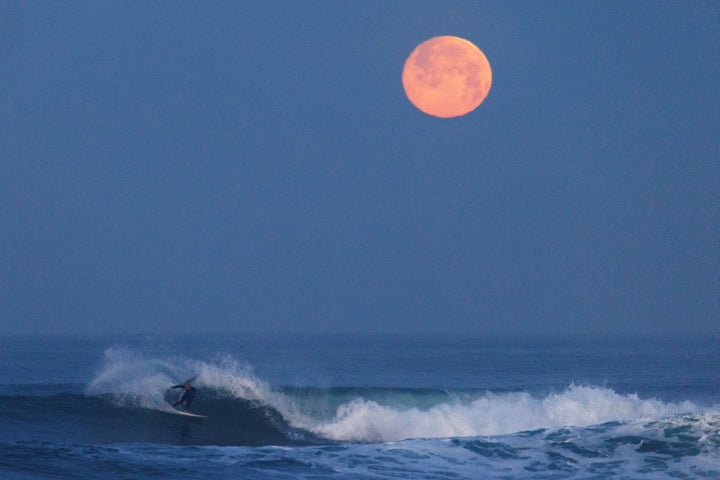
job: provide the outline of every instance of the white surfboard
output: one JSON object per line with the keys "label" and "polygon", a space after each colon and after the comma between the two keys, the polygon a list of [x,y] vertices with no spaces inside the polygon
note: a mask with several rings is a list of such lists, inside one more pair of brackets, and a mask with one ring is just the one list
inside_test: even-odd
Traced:
{"label": "white surfboard", "polygon": [[198,418],[203,418],[203,419],[207,418],[207,416],[198,414],[195,414],[190,412],[179,410],[175,410],[175,413],[185,416],[189,417]]}
{"label": "white surfboard", "polygon": [[171,410],[166,410],[167,414],[168,413],[185,416],[187,417],[200,418],[207,418],[207,416],[193,413],[183,410],[178,410],[174,408],[169,409]]}

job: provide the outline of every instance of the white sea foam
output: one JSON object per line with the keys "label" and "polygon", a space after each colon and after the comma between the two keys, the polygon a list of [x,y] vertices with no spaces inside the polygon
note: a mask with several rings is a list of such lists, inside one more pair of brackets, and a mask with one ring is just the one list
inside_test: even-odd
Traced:
{"label": "white sea foam", "polygon": [[563,426],[587,426],[613,421],[624,421],[659,418],[699,410],[691,402],[667,403],[652,399],[642,399],[635,395],[621,395],[607,388],[572,385],[563,392],[553,393],[543,398],[536,398],[525,392],[496,394],[489,392],[478,394],[478,398],[466,403],[455,402],[439,404],[427,410],[399,408],[391,405],[382,405],[374,401],[358,399],[340,406],[333,420],[313,426],[313,431],[333,439],[378,442],[393,441],[408,438],[429,438],[459,436],[498,435],[522,431]]}
{"label": "white sea foam", "polygon": [[[628,421],[663,418],[687,412],[697,412],[701,410],[690,402],[668,403],[653,399],[643,399],[633,394],[620,394],[609,388],[572,385],[562,391],[539,397],[523,392],[494,393],[480,392],[458,396],[446,395],[427,408],[407,407],[407,391],[394,395],[385,393],[382,400],[366,398],[359,394],[346,402],[326,392],[316,395],[306,393],[301,396],[274,388],[254,376],[252,368],[227,355],[212,362],[174,358],[160,359],[145,356],[123,348],[115,347],[106,351],[104,368],[88,386],[87,393],[92,395],[109,394],[118,402],[144,408],[165,410],[169,408],[166,398],[169,386],[191,375],[195,377],[194,383],[198,388],[212,390],[226,396],[258,402],[274,409],[293,427],[301,428],[330,439],[343,441],[386,442],[412,438],[432,438],[500,435],[523,431],[564,426],[588,426],[614,421]],[[427,391],[417,391],[417,395],[428,395]]]}

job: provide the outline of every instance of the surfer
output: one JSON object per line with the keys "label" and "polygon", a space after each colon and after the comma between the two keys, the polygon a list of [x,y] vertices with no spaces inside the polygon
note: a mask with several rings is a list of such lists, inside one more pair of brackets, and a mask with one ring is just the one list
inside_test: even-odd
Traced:
{"label": "surfer", "polygon": [[184,384],[175,385],[169,388],[175,389],[178,388],[184,388],[184,392],[180,400],[173,405],[173,407],[177,407],[178,405],[182,405],[185,410],[189,410],[190,406],[194,399],[196,395],[196,388],[192,386],[188,381]]}

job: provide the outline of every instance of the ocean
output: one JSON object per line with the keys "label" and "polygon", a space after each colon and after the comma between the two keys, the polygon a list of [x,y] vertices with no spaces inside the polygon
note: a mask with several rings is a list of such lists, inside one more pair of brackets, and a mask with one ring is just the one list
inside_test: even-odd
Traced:
{"label": "ocean", "polygon": [[[13,336],[0,337],[0,479],[157,479],[599,479],[720,478],[720,354],[717,336],[545,336],[211,334],[203,335]],[[167,387],[191,379],[198,392],[191,410],[208,418],[190,418],[176,414],[170,406],[182,393]]]}

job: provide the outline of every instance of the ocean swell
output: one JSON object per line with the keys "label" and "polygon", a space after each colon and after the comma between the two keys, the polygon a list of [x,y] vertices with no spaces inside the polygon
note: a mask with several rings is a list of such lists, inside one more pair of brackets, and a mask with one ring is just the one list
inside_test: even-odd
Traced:
{"label": "ocean swell", "polygon": [[454,391],[357,388],[334,389],[274,387],[255,377],[250,367],[227,355],[210,362],[189,359],[151,357],[118,347],[107,349],[103,368],[87,387],[86,395],[106,397],[119,406],[171,412],[169,402],[174,398],[169,386],[191,375],[200,393],[194,408],[209,417],[208,421],[240,424],[243,417],[262,411],[251,427],[263,430],[266,440],[268,428],[284,434],[290,440],[357,442],[386,442],[412,438],[433,438],[501,435],[544,428],[597,425],[608,422],[627,422],[659,419],[702,410],[691,402],[668,403],[655,399],[643,399],[634,394],[622,394],[606,387],[574,385],[541,397],[526,392]]}

